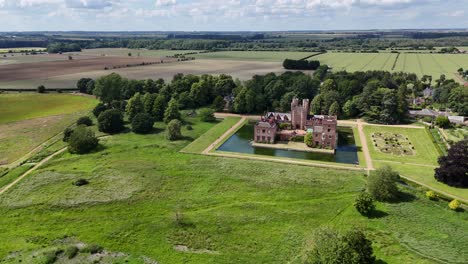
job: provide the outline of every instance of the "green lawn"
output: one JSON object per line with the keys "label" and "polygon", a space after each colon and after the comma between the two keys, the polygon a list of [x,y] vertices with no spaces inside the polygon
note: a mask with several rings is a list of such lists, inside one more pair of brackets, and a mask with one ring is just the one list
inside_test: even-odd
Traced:
{"label": "green lawn", "polygon": [[220,122],[212,128],[207,132],[202,135],[193,142],[183,149],[182,152],[191,153],[200,153],[208,147],[212,143],[216,140],[230,128],[236,124],[240,119],[240,117],[227,117]]}
{"label": "green lawn", "polygon": [[219,52],[202,53],[194,55],[192,55],[196,58],[201,59],[214,59],[237,60],[245,60],[266,61],[270,61],[281,62],[285,59],[301,59],[317,53],[309,52],[301,52],[279,51],[221,51]]}
{"label": "green lawn", "polygon": [[[373,160],[380,160],[420,164],[437,166],[437,159],[439,155],[435,147],[425,129],[407,128],[388,127],[378,126],[365,126],[364,128],[370,153]],[[384,153],[379,151],[372,141],[371,135],[377,132],[381,133],[386,132],[400,134],[408,138],[414,147],[415,155],[402,155],[402,156]]]}
{"label": "green lawn", "polygon": [[[377,257],[387,263],[435,263],[435,260],[459,263],[467,260],[468,212],[451,212],[444,202],[427,201],[416,189],[404,189],[406,200],[392,204],[378,203],[379,217],[368,219],[359,215],[352,206],[355,195],[364,188],[365,178],[361,172],[326,169],[247,160],[180,153],[190,142],[218,124],[200,122],[195,118],[187,118],[194,128],[190,131],[183,129],[184,140],[172,142],[166,140],[163,132],[164,124],[157,123],[155,133],[140,136],[130,132],[102,139],[100,149],[91,154],[83,155],[62,154],[0,197],[0,260],[15,251],[27,252],[52,247],[65,237],[89,244],[98,244],[113,252],[122,252],[133,257],[146,256],[160,263],[301,263],[312,233],[318,227],[328,225],[341,229],[362,228],[372,240]],[[89,179],[90,185],[76,187],[71,183],[80,178]],[[189,247],[187,252],[174,249],[176,245]],[[17,264],[20,253],[15,253],[12,257]],[[201,144],[192,148],[196,151],[205,146]]]}
{"label": "green lawn", "polygon": [[29,119],[54,115],[68,114],[85,110],[90,109],[97,104],[97,100],[89,97],[66,94],[47,94],[25,93],[18,94],[0,94],[0,124]]}

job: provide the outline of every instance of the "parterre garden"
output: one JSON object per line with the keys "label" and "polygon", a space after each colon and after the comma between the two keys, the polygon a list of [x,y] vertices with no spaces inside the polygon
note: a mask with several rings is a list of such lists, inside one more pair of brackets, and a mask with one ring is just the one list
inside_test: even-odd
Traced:
{"label": "parterre garden", "polygon": [[401,134],[396,133],[382,132],[377,132],[370,135],[372,136],[373,146],[379,150],[380,152],[387,153],[395,155],[400,156],[414,155],[415,153],[414,147],[410,141],[409,141],[408,137]]}

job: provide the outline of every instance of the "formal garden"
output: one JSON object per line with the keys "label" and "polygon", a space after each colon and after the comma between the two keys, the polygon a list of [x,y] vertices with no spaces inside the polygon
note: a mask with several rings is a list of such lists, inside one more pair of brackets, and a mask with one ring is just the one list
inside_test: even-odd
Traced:
{"label": "formal garden", "polygon": [[377,132],[372,134],[372,138],[373,146],[381,152],[401,156],[407,156],[415,154],[415,149],[408,137],[401,134],[396,133],[384,132]]}

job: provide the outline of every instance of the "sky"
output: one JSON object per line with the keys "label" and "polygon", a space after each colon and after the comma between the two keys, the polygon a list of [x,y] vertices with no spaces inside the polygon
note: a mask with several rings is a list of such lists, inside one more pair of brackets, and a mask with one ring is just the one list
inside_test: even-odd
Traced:
{"label": "sky", "polygon": [[468,0],[269,0],[0,0],[0,31],[172,31],[262,31],[307,30],[392,29],[455,28],[468,28]]}

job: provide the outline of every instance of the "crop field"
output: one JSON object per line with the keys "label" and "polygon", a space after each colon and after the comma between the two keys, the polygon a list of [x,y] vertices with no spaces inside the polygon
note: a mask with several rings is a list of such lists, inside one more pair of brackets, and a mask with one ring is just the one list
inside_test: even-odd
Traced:
{"label": "crop field", "polygon": [[[433,80],[438,79],[441,74],[445,74],[447,78],[455,78],[455,74],[460,67],[464,68],[468,68],[468,55],[464,54],[422,54],[402,53],[397,57],[397,53],[327,53],[312,58],[317,59],[322,63],[330,65],[335,71],[339,70],[356,71],[379,70],[392,71],[396,72],[401,71],[414,73],[421,77],[424,75],[429,75],[433,76]],[[393,68],[394,63],[395,67]]]}
{"label": "crop field", "polygon": [[46,48],[38,47],[22,47],[20,48],[0,48],[0,54],[3,53],[9,53],[10,51],[14,52],[31,51],[46,51]]}
{"label": "crop field", "polygon": [[95,56],[119,56],[124,57],[131,53],[133,57],[161,57],[172,56],[176,54],[190,53],[195,52],[201,52],[198,50],[158,50],[138,49],[116,48],[102,48],[98,49],[85,49],[80,52],[72,52],[68,54]]}
{"label": "crop field", "polygon": [[[117,256],[127,256],[130,263],[144,263],[143,257],[162,263],[303,263],[313,231],[320,226],[329,226],[342,230],[361,228],[373,242],[375,254],[382,263],[433,263],[438,262],[461,263],[467,258],[468,237],[467,212],[456,212],[449,210],[445,201],[429,201],[416,189],[400,186],[403,199],[397,203],[377,203],[378,215],[369,219],[358,214],[352,205],[355,197],[365,186],[365,177],[359,172],[307,167],[284,164],[277,166],[270,162],[223,158],[178,152],[211,128],[220,124],[200,122],[197,118],[185,117],[194,130],[183,129],[184,140],[168,142],[163,132],[165,124],[156,123],[156,132],[145,135],[125,133],[101,139],[99,150],[86,155],[61,154],[0,196],[0,241],[0,260],[8,259],[7,263],[27,262],[33,254],[56,248],[63,248],[64,238],[82,243],[99,245],[109,252],[119,252]],[[88,179],[89,185],[78,187],[70,183],[81,178]]]}
{"label": "crop field", "polygon": [[198,59],[208,59],[231,60],[246,60],[259,61],[280,62],[282,63],[284,59],[294,59],[298,60],[318,53],[306,52],[293,52],[285,51],[281,52],[267,51],[219,51],[221,52],[200,53],[192,56]]}
{"label": "crop field", "polygon": [[[250,61],[228,60],[220,61],[218,60],[199,59],[191,61],[177,62],[160,64],[137,67],[123,68],[108,70],[103,70],[104,65],[99,61],[100,68],[96,69],[97,65],[91,65],[85,70],[78,70],[78,68],[66,68],[62,69],[57,66],[53,66],[54,70],[53,77],[52,74],[44,70],[37,71],[29,74],[42,77],[31,79],[24,79],[25,76],[15,75],[22,79],[7,81],[6,80],[0,81],[0,88],[35,88],[39,85],[44,85],[48,88],[72,88],[76,86],[76,82],[82,77],[97,78],[115,72],[125,77],[135,79],[146,79],[150,78],[155,79],[162,78],[168,81],[172,79],[174,75],[178,73],[191,74],[228,74],[236,78],[243,80],[249,79],[256,74],[266,74],[271,72],[282,73],[285,71],[280,63],[270,62]],[[18,65],[11,65],[9,66],[2,66],[8,69],[16,68],[23,72],[27,69]],[[36,69],[37,64],[31,64],[29,68],[32,72]],[[118,57],[105,57],[101,59],[113,59],[120,63]],[[13,79],[13,77],[4,76],[5,79]],[[69,62],[62,62],[66,65]]]}
{"label": "crop field", "polygon": [[[3,65],[16,64],[31,63],[35,63],[55,61],[68,61],[68,55],[60,54],[43,54],[29,55],[14,53],[16,54],[6,54],[0,55],[0,66]],[[82,59],[91,58],[90,56],[75,56],[74,59],[79,60],[77,59]]]}
{"label": "crop field", "polygon": [[64,128],[74,123],[78,117],[88,114],[89,110],[98,102],[93,98],[72,95],[48,94],[0,94],[0,165],[8,164],[16,160],[35,148],[45,141],[63,131]]}

